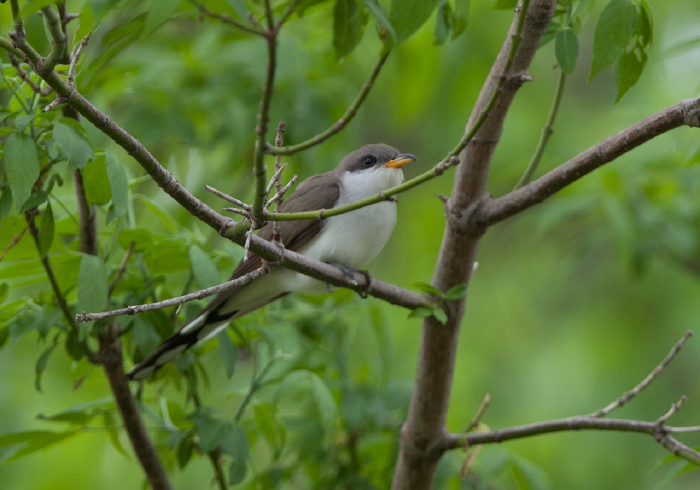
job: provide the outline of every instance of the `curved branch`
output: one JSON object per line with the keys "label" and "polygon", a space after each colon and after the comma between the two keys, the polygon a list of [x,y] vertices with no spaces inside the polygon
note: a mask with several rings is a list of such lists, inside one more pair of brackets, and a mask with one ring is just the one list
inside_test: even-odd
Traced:
{"label": "curved branch", "polygon": [[369,93],[374,84],[390,53],[390,49],[381,53],[379,58],[369,75],[362,88],[352,103],[340,119],[333,124],[329,129],[299,144],[278,147],[267,144],[266,149],[267,153],[275,155],[290,155],[317,145],[344,129],[347,125],[354,117]]}

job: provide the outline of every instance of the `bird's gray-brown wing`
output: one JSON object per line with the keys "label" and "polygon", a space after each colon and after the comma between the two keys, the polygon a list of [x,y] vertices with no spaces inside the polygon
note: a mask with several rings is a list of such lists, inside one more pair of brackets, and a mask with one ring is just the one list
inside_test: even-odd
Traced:
{"label": "bird's gray-brown wing", "polygon": [[[338,179],[333,172],[329,172],[311,177],[303,181],[282,205],[280,212],[289,213],[333,208],[338,200],[340,191]],[[325,223],[322,219],[308,220],[280,221],[280,238],[287,249],[298,251],[320,232]],[[255,254],[250,254],[249,259],[240,262],[230,278],[232,280],[254,271],[262,265],[262,258]],[[219,294],[205,307],[201,314],[205,314],[221,306],[238,289],[233,289]],[[267,240],[271,240],[273,233],[273,222],[269,222],[259,230],[259,236]]]}
{"label": "bird's gray-brown wing", "polygon": [[[258,304],[251,305],[239,310],[232,311],[226,309],[226,302],[239,289],[235,289],[221,293],[211,301],[193,321],[168,338],[145,357],[129,371],[128,376],[133,380],[139,380],[149,376],[166,363],[170,361],[202,339],[207,337],[230,320],[286,295],[288,291],[282,291],[277,295]],[[281,208],[280,212],[296,212],[332,208],[338,200],[340,189],[331,172],[312,177],[302,182]],[[282,241],[288,249],[298,250],[310,241],[322,229],[323,221],[319,220],[304,220],[280,222],[280,232]],[[248,259],[239,263],[231,278],[235,279],[255,270],[261,266],[263,259],[252,253]],[[270,240],[273,232],[272,223],[268,223],[260,231],[260,237]]]}

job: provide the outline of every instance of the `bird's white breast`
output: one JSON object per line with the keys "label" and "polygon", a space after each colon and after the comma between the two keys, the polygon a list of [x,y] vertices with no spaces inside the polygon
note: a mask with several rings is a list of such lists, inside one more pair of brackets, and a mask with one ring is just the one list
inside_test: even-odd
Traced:
{"label": "bird's white breast", "polygon": [[[396,203],[391,201],[384,201],[343,214],[327,218],[321,232],[299,252],[304,255],[324,262],[339,263],[351,269],[357,269],[370,263],[381,251],[390,237],[396,222]],[[335,207],[353,203],[364,198],[371,197],[389,188],[400,184],[404,180],[401,170],[381,167],[362,172],[347,172],[341,176],[342,189],[339,200]],[[305,276],[298,275],[294,282],[299,281],[298,287],[303,291],[316,292],[320,283]]]}

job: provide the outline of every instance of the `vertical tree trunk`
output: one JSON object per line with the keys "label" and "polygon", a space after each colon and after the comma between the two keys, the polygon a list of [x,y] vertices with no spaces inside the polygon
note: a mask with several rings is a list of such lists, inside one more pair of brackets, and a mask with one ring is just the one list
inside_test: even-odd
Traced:
{"label": "vertical tree trunk", "polygon": [[[523,24],[518,10],[506,40],[483,87],[467,126],[467,132],[473,127],[482,111],[488,111],[487,117],[473,139],[461,153],[453,187],[453,192],[446,209],[447,222],[432,284],[444,292],[455,285],[469,282],[480,239],[486,229],[469,229],[465,224],[469,215],[488,194],[487,187],[490,162],[501,133],[505,115],[519,87],[528,79],[527,71],[545,29],[552,17],[556,4],[555,0],[533,0],[521,7],[527,9]],[[465,306],[465,300],[448,302],[449,320],[445,326],[432,317],[424,319],[415,386],[407,420],[401,430],[401,448],[392,487],[396,489],[427,489],[431,487],[438,462],[443,453],[442,447],[446,432],[445,424],[453,377],[458,337]],[[494,104],[489,108],[495,89],[500,92]]]}

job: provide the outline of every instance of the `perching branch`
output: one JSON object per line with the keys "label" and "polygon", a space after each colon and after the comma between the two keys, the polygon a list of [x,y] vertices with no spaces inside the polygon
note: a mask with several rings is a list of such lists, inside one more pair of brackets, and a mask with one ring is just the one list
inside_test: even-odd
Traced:
{"label": "perching branch", "polygon": [[104,319],[116,316],[127,315],[134,315],[134,314],[181,304],[190,301],[197,300],[247,284],[251,282],[269,271],[269,265],[263,268],[260,268],[245,275],[218,285],[185,295],[158,302],[128,307],[111,311],[94,313],[81,313],[76,315],[75,320],[78,323]]}

